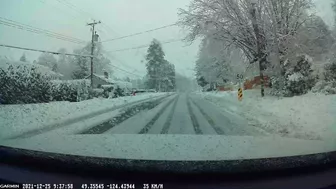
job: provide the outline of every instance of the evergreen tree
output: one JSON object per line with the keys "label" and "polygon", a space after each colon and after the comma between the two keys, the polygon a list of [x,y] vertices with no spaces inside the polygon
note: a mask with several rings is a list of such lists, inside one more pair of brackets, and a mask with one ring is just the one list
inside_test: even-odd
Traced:
{"label": "evergreen tree", "polygon": [[147,51],[146,60],[147,61],[146,65],[148,78],[147,85],[148,88],[154,89],[158,91],[161,91],[161,86],[164,78],[161,75],[164,71],[166,61],[164,57],[165,57],[165,53],[163,51],[161,44],[158,40],[154,39],[153,39]]}
{"label": "evergreen tree", "polygon": [[208,83],[203,76],[199,76],[201,77],[198,77],[197,82],[199,86],[204,87],[208,84]]}
{"label": "evergreen tree", "polygon": [[75,71],[73,71],[72,76],[73,79],[83,79],[87,76],[89,76],[89,68],[87,64],[88,58],[84,57],[81,57],[77,56],[75,57],[74,57],[72,62],[76,65],[75,67]]}
{"label": "evergreen tree", "polygon": [[20,61],[24,62],[28,62],[27,61],[25,54],[24,54],[20,57]]}
{"label": "evergreen tree", "polygon": [[124,80],[127,82],[131,82],[131,79],[128,77],[127,76]]}

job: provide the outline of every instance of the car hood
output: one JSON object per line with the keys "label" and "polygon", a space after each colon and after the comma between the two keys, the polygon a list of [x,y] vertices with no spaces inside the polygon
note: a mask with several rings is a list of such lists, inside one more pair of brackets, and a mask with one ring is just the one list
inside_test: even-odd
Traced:
{"label": "car hood", "polygon": [[326,140],[303,140],[291,138],[284,138],[276,136],[261,137],[243,136],[200,135],[151,135],[129,134],[114,134],[112,135],[102,134],[100,135],[71,135],[53,136],[41,135],[30,138],[0,141],[0,145],[9,147],[39,151],[82,156],[139,160],[156,160],[179,161],[230,160],[251,159],[294,156],[314,154],[335,151],[336,149],[336,140],[332,139]]}

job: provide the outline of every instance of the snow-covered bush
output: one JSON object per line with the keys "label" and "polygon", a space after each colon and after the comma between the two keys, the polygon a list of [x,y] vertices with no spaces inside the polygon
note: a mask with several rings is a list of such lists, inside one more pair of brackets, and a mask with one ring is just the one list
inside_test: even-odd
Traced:
{"label": "snow-covered bush", "polygon": [[117,86],[115,90],[114,91],[114,95],[116,98],[119,97],[125,96],[125,91],[118,86]]}
{"label": "snow-covered bush", "polygon": [[51,92],[51,86],[49,78],[45,75],[36,70],[36,67],[31,67],[29,68],[25,66],[19,65],[10,65],[5,68],[0,68],[0,89],[2,104],[15,104],[38,103],[43,103],[51,101],[52,97]]}
{"label": "snow-covered bush", "polygon": [[53,101],[67,101],[74,102],[89,99],[85,96],[79,98],[78,91],[82,91],[81,94],[85,95],[85,92],[89,86],[88,82],[84,81],[77,82],[73,81],[59,81],[51,80],[50,75],[41,71],[38,66],[32,65],[28,63],[25,65],[20,64],[16,65],[13,63],[9,63],[0,67],[0,88],[1,104],[18,104],[41,103],[45,103]]}
{"label": "snow-covered bush", "polygon": [[305,94],[309,92],[316,83],[318,77],[313,74],[312,65],[312,59],[310,58],[306,55],[302,55],[297,57],[298,58],[295,66],[293,67],[288,69],[285,74],[286,81],[285,92],[285,96],[295,96]]}
{"label": "snow-covered bush", "polygon": [[325,65],[323,74],[324,76],[324,80],[320,81],[316,84],[312,90],[313,92],[317,93],[319,92],[328,95],[332,94],[336,94],[336,63],[335,61],[331,63]]}
{"label": "snow-covered bush", "polygon": [[315,86],[312,88],[312,92],[317,93],[322,93],[328,95],[332,94],[336,94],[336,82],[331,81],[327,81],[323,80],[318,82],[317,82]]}
{"label": "snow-covered bush", "polygon": [[104,89],[90,89],[89,91],[89,95],[90,99],[95,98],[105,98]]}
{"label": "snow-covered bush", "polygon": [[66,101],[75,102],[89,99],[89,95],[88,92],[90,85],[89,81],[83,80],[70,80],[66,81],[60,80],[52,81],[52,100],[55,101]]}
{"label": "snow-covered bush", "polygon": [[305,55],[301,55],[296,58],[292,64],[288,63],[283,67],[284,72],[284,76],[274,77],[272,79],[272,90],[271,94],[280,96],[284,96],[288,97],[306,94],[306,93],[312,89],[315,85],[317,81],[317,76],[313,74],[312,65],[312,60],[309,56]]}
{"label": "snow-covered bush", "polygon": [[65,101],[76,102],[77,100],[77,88],[70,84],[66,83],[62,83],[58,85],[52,87],[52,93],[51,91],[52,97],[52,101]]}
{"label": "snow-covered bush", "polygon": [[336,81],[336,61],[331,62],[333,63],[326,64],[324,68],[325,70],[324,75],[324,79],[327,81]]}
{"label": "snow-covered bush", "polygon": [[285,95],[286,87],[285,88],[286,84],[286,81],[284,77],[280,77],[281,76],[277,77],[271,77],[271,85],[270,85],[272,89],[270,92],[271,95],[276,96],[283,96]]}

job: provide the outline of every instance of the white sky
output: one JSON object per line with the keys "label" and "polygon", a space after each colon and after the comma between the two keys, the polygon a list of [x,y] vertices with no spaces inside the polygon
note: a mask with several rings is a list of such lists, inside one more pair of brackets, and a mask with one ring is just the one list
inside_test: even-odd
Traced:
{"label": "white sky", "polygon": [[[80,9],[93,15],[95,19],[101,20],[105,25],[101,24],[97,26],[98,33],[102,40],[118,37],[143,31],[171,24],[178,20],[177,11],[178,8],[185,8],[192,0],[0,0],[0,17],[6,18],[43,29],[52,31],[85,40],[89,41],[91,37],[90,28],[85,24],[91,21],[91,16],[83,13],[81,14],[76,10]],[[42,35],[16,29],[6,26],[0,24],[0,43],[11,45],[41,49],[55,51],[62,47],[66,48],[70,53],[75,48],[79,48],[79,45],[64,41],[59,40]],[[188,47],[182,42],[162,45],[166,54],[166,59],[175,65],[176,71],[183,75],[191,77],[194,75],[194,66],[198,49],[199,41]],[[177,26],[175,26],[150,33],[116,41],[104,43],[105,50],[114,50],[140,46],[145,44],[149,44],[153,38],[163,41],[182,38],[184,35]],[[111,53],[122,62],[111,59],[113,64],[124,69],[144,76],[146,72],[144,58],[147,48],[142,49]],[[317,13],[331,26],[333,23],[333,15],[331,9],[331,0],[315,0]],[[0,47],[0,56],[11,57],[18,60],[24,51],[28,60],[32,61],[38,57],[39,53],[5,48]],[[69,8],[65,2],[69,2],[77,7],[75,8]],[[133,76],[123,72],[124,76]]]}

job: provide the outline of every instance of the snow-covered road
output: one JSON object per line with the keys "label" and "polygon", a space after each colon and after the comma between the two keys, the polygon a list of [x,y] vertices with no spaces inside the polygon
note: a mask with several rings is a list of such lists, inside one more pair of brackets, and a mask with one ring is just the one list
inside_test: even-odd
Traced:
{"label": "snow-covered road", "polygon": [[245,135],[256,136],[265,135],[264,131],[247,125],[247,121],[237,115],[224,114],[214,105],[196,95],[181,93],[169,97],[162,100],[158,100],[141,106],[142,110],[132,113],[128,110],[113,118],[113,121],[109,121],[91,128],[88,128],[76,134],[199,134],[212,135],[212,134],[241,136]]}
{"label": "snow-covered road", "polygon": [[[191,93],[179,93],[162,98],[155,99],[151,101],[128,107],[101,115],[76,123],[60,128],[51,131],[41,132],[35,135],[53,136],[58,135],[94,135],[101,134],[105,135],[118,134],[166,134],[217,135],[240,136],[264,136],[268,134],[260,128],[249,126],[248,122],[241,116],[223,112],[215,105],[195,94]],[[102,120],[106,120],[102,124]]]}

